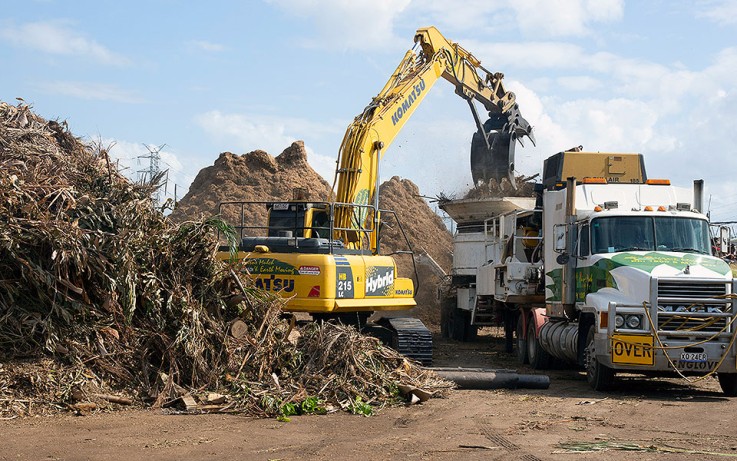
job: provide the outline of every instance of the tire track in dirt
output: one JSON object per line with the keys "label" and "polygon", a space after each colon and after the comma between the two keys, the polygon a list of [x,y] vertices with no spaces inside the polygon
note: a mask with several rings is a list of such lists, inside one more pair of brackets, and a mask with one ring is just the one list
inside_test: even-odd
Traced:
{"label": "tire track in dirt", "polygon": [[521,451],[521,447],[517,445],[499,433],[488,424],[479,422],[478,425],[484,436],[491,442],[507,451],[516,455],[514,459],[518,459],[522,461],[542,461],[538,458],[531,454]]}

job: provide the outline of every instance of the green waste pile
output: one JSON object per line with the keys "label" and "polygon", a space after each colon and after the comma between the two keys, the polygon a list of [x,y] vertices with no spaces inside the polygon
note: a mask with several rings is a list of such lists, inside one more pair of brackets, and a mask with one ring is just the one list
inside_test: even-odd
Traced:
{"label": "green waste pile", "polygon": [[70,133],[64,123],[43,120],[23,104],[15,106],[0,102],[0,418],[70,411],[81,413],[129,404],[211,411],[230,411],[261,416],[275,416],[337,408],[366,413],[362,403],[375,407],[402,401],[401,389],[420,388],[441,396],[450,384],[374,341],[342,326],[313,324],[300,329],[281,315],[281,301],[252,287],[249,278],[215,258],[217,229],[225,230],[217,219],[173,224],[149,199],[160,178],[145,184],[133,183],[119,173],[104,147],[86,145]]}

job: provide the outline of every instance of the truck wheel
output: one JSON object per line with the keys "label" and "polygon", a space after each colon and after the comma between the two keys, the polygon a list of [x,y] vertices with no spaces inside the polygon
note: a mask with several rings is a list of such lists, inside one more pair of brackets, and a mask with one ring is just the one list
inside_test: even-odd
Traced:
{"label": "truck wheel", "polygon": [[592,389],[599,391],[603,391],[610,390],[613,386],[615,375],[615,371],[599,362],[596,358],[596,353],[594,337],[596,330],[596,326],[592,325],[589,329],[587,337],[587,345],[583,355],[587,373],[587,380]]}
{"label": "truck wheel", "polygon": [[529,359],[527,345],[527,340],[524,333],[524,312],[520,311],[516,327],[515,332],[517,344],[517,356],[519,364],[529,364]]}
{"label": "truck wheel", "polygon": [[451,319],[453,306],[448,303],[446,299],[441,303],[440,318],[440,324],[441,336],[444,338],[448,338],[451,336],[452,326],[452,321]]}
{"label": "truck wheel", "polygon": [[514,353],[514,339],[516,326],[515,325],[517,318],[516,312],[507,309],[503,312],[504,318],[505,340],[505,352],[510,353]]}
{"label": "truck wheel", "polygon": [[724,394],[731,397],[737,396],[737,374],[717,373],[720,386]]}
{"label": "truck wheel", "polygon": [[465,321],[466,329],[464,340],[466,342],[471,342],[475,341],[478,337],[478,325],[471,325],[471,317],[469,312]]}
{"label": "truck wheel", "polygon": [[534,369],[546,369],[550,367],[552,359],[549,353],[545,350],[543,348],[540,343],[539,338],[536,333],[536,328],[533,319],[529,320],[527,330],[527,352],[529,363]]}
{"label": "truck wheel", "polygon": [[450,317],[449,326],[450,338],[457,341],[464,341],[465,335],[465,324],[463,316],[463,312],[457,308],[452,308]]}

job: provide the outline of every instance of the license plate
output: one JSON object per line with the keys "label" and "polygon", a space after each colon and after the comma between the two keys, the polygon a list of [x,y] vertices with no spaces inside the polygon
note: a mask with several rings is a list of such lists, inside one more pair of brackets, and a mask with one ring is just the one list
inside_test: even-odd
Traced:
{"label": "license plate", "polygon": [[706,353],[683,352],[680,357],[680,361],[683,362],[700,363],[705,362],[709,359]]}
{"label": "license plate", "polygon": [[612,336],[612,342],[611,355],[613,363],[640,365],[653,365],[654,360],[653,337],[640,335],[620,335],[616,334]]}

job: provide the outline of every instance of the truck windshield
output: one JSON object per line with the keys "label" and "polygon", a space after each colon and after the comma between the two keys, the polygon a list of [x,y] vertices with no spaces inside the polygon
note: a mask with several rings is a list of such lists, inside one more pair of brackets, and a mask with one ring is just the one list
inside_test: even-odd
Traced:
{"label": "truck windshield", "polygon": [[591,239],[593,253],[609,253],[627,251],[668,251],[707,254],[711,254],[711,250],[708,224],[705,220],[689,218],[660,216],[619,216],[593,219],[591,225]]}

